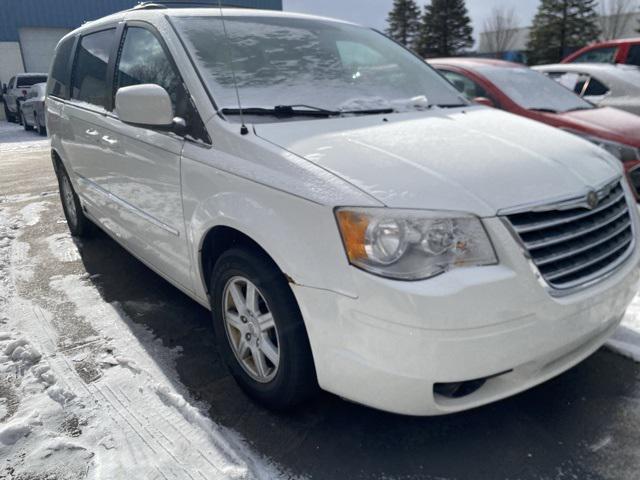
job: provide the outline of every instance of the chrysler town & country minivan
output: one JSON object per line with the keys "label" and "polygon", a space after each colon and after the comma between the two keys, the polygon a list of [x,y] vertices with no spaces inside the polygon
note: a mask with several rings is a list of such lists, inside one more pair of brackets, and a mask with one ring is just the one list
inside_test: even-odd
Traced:
{"label": "chrysler town & country minivan", "polygon": [[378,32],[346,22],[295,14],[238,9],[172,8],[149,4],[86,24],[60,40],[48,82],[47,121],[63,207],[72,235],[85,236],[97,225],[172,284],[212,311],[219,349],[235,379],[249,395],[271,408],[286,408],[301,402],[320,388],[359,403],[401,414],[436,415],[469,409],[510,396],[560,374],[596,351],[616,328],[638,287],[637,211],[619,162],[605,151],[577,137],[533,121],[467,102],[452,85],[416,56]]}

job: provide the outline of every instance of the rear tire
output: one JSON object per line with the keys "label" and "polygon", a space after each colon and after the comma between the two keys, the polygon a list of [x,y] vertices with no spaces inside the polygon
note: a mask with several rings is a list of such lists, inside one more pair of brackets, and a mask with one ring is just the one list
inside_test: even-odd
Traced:
{"label": "rear tire", "polygon": [[57,170],[57,174],[59,186],[60,196],[64,213],[67,221],[68,226],[72,236],[80,238],[86,238],[91,236],[94,232],[95,227],[91,221],[85,216],[78,197],[74,190],[68,174],[62,165],[60,164]]}
{"label": "rear tire", "polygon": [[239,247],[226,251],[216,263],[210,278],[210,287],[214,325],[219,351],[232,375],[245,393],[258,402],[273,410],[284,410],[292,408],[314,395],[318,389],[315,369],[306,329],[297,303],[286,278],[270,258],[248,247]]}
{"label": "rear tire", "polygon": [[33,126],[29,125],[25,117],[24,112],[21,111],[20,113],[21,121],[25,131],[31,131],[33,130]]}
{"label": "rear tire", "polygon": [[41,125],[40,120],[36,114],[34,114],[34,120],[35,126],[37,133],[41,136],[45,136],[47,135],[47,131],[45,126]]}

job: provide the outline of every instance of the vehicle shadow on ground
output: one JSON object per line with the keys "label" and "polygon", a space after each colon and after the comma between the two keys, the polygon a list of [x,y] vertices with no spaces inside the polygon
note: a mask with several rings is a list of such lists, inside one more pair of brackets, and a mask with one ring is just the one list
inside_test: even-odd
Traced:
{"label": "vehicle shadow on ground", "polygon": [[209,413],[213,420],[240,433],[256,450],[296,475],[305,475],[314,479],[370,479],[374,478],[415,479],[471,479],[475,480],[577,478],[584,480],[606,478],[634,478],[640,459],[634,446],[640,445],[640,366],[603,350],[579,366],[547,384],[511,399],[470,412],[439,418],[415,418],[392,415],[350,403],[323,392],[313,401],[288,414],[274,414],[248,401],[229,376],[217,355],[209,312],[191,300],[140,263],[100,231],[94,239],[81,242],[80,252],[87,271],[107,302],[117,302],[133,322],[147,326],[168,347],[181,347],[184,351],[177,363],[179,381],[187,387],[194,397],[210,406]]}

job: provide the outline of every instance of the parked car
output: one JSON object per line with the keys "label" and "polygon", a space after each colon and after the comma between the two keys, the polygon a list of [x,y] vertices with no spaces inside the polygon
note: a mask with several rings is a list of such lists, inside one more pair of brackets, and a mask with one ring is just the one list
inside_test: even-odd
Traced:
{"label": "parked car", "polygon": [[571,132],[584,138],[605,149],[623,163],[636,198],[640,200],[640,125],[640,117],[614,108],[599,108],[587,101],[580,98],[556,82],[542,74],[522,65],[496,60],[470,58],[456,59],[435,59],[429,62],[436,68],[468,98],[479,102]]}
{"label": "parked car", "polygon": [[640,116],[640,68],[623,65],[589,64],[562,64],[538,66],[533,68],[548,75],[583,98],[599,106],[606,106],[618,108]]}
{"label": "parked car", "polygon": [[402,414],[437,415],[473,408],[520,392],[555,376],[593,354],[617,327],[640,282],[637,208],[619,162],[606,151],[561,130],[469,102],[425,62],[376,31],[345,22],[289,13],[235,9],[176,9],[146,5],[88,23],[60,40],[48,84],[47,122],[64,211],[73,236],[86,236],[95,224],[182,291],[211,310],[219,351],[238,383],[250,396],[273,408],[288,408],[313,394],[319,387],[356,402]]}
{"label": "parked car", "polygon": [[563,59],[561,63],[595,63],[626,64],[640,66],[640,37],[633,39],[623,39],[607,41],[596,43],[583,48]]}
{"label": "parked car", "polygon": [[32,86],[39,83],[47,83],[47,74],[28,73],[26,74],[20,74],[10,79],[8,86],[3,86],[3,99],[5,118],[10,122],[18,122],[21,120],[20,109],[20,103],[25,100],[31,90]]}
{"label": "parked car", "polygon": [[25,130],[29,131],[35,128],[39,135],[46,135],[45,114],[46,83],[40,83],[34,85],[24,101],[21,104],[21,121]]}

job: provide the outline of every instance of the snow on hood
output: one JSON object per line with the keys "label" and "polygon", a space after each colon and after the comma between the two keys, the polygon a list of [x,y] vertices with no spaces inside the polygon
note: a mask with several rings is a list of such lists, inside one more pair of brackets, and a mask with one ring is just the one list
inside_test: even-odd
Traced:
{"label": "snow on hood", "polygon": [[312,121],[260,124],[255,126],[257,135],[324,168],[370,194],[389,207],[452,210],[471,212],[483,216],[490,216],[502,209],[584,193],[589,188],[597,187],[621,173],[621,167],[610,155],[578,137],[527,119],[484,107],[451,110],[435,109],[431,111],[379,116],[369,116]]}

